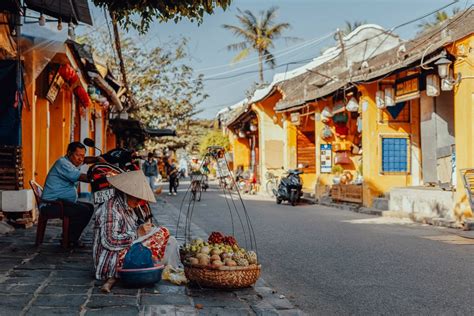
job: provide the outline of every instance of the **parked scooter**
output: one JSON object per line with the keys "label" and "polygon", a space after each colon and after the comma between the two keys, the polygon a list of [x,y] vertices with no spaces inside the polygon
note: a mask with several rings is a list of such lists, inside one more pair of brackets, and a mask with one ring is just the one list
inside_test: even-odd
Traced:
{"label": "parked scooter", "polygon": [[[87,173],[87,176],[90,181],[93,199],[94,204],[98,206],[106,202],[114,196],[115,190],[110,184],[107,179],[107,177],[119,174],[124,172],[138,170],[140,169],[139,163],[132,151],[121,148],[116,148],[104,154],[99,155],[107,162],[102,162],[91,165]],[[135,211],[141,222],[145,222],[152,218],[151,210],[147,202],[142,202]],[[101,152],[95,145],[95,142],[89,138],[85,138],[83,141],[86,146],[98,149]]]}
{"label": "parked scooter", "polygon": [[279,184],[278,189],[273,189],[273,192],[276,198],[276,203],[280,204],[284,201],[288,201],[294,207],[300,199],[302,195],[302,183],[301,179],[299,175],[304,173],[303,171],[296,169],[291,169],[287,171],[287,176],[282,178]]}

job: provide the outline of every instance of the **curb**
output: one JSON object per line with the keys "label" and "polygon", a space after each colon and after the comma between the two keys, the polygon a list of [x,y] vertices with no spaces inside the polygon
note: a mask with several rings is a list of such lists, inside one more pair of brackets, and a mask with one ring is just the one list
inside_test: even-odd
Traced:
{"label": "curb", "polygon": [[[346,203],[337,203],[322,201],[316,204],[328,207],[359,213],[378,216],[400,218],[406,218],[411,220],[416,223],[422,224],[426,224],[437,227],[442,227],[456,229],[460,229],[469,230],[474,227],[474,223],[468,223],[463,224],[456,221],[443,218],[427,217],[417,217],[412,214],[404,212],[398,211],[380,210],[372,208],[369,208],[358,205]],[[474,240],[474,231],[472,237]]]}

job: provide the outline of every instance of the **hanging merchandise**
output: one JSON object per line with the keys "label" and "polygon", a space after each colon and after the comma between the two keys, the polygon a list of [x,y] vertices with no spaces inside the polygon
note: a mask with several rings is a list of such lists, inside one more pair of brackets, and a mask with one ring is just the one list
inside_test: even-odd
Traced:
{"label": "hanging merchandise", "polygon": [[347,141],[338,141],[333,143],[333,147],[335,152],[348,151],[350,151],[352,146],[351,142]]}
{"label": "hanging merchandise", "polygon": [[321,113],[321,115],[326,117],[329,118],[333,117],[333,113],[331,111],[328,106],[326,106]]}
{"label": "hanging merchandise", "polygon": [[347,124],[342,123],[338,123],[336,124],[335,125],[335,133],[337,137],[343,138],[347,137],[349,130],[349,128],[345,125]]}
{"label": "hanging merchandise", "polygon": [[351,162],[351,160],[349,156],[349,152],[343,151],[345,152],[336,152],[334,160],[335,165],[336,164],[350,164]]}
{"label": "hanging merchandise", "polygon": [[333,115],[343,112],[346,110],[346,107],[345,107],[343,102],[342,101],[338,101],[337,104],[336,102],[333,108],[333,112],[332,110]]}
{"label": "hanging merchandise", "polygon": [[335,124],[342,123],[344,124],[348,122],[348,114],[345,112],[341,112],[343,113],[338,113],[333,116],[333,121]]}
{"label": "hanging merchandise", "polygon": [[358,133],[362,133],[362,118],[360,115],[357,119],[357,131]]}
{"label": "hanging merchandise", "polygon": [[346,110],[350,112],[358,112],[359,108],[359,105],[355,97],[351,97],[351,98],[347,104],[346,106]]}
{"label": "hanging merchandise", "polygon": [[322,128],[321,133],[321,138],[324,140],[330,139],[333,135],[333,134],[329,126],[327,125],[326,125]]}
{"label": "hanging merchandise", "polygon": [[376,98],[375,96],[376,104],[377,108],[382,109],[386,108],[385,100],[385,96],[384,92],[385,91],[380,90],[376,91]]}

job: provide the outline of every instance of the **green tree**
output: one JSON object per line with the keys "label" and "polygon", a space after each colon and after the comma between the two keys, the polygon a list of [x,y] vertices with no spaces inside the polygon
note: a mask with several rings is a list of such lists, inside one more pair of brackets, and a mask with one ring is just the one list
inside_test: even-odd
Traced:
{"label": "green tree", "polygon": [[[443,10],[436,12],[433,21],[425,21],[419,24],[418,23],[418,28],[423,32],[428,30],[438,25],[444,21],[448,19],[449,19],[450,15],[449,13]],[[453,8],[452,12],[452,16],[460,12],[460,8]]]}
{"label": "green tree", "polygon": [[203,155],[207,152],[207,148],[210,146],[220,146],[224,148],[227,152],[230,148],[230,143],[228,137],[224,135],[223,134],[220,130],[212,130],[202,137],[200,144],[199,149],[200,154]]}
{"label": "green tree", "polygon": [[239,8],[236,16],[240,24],[240,26],[225,24],[222,27],[232,32],[237,37],[242,39],[242,41],[226,46],[229,51],[239,51],[238,55],[232,60],[235,62],[247,57],[252,50],[257,52],[258,56],[259,76],[261,84],[264,80],[263,73],[263,62],[267,63],[273,69],[276,64],[275,58],[270,51],[274,46],[274,41],[279,38],[287,40],[298,40],[295,38],[282,36],[283,31],[290,28],[290,23],[275,23],[278,7],[272,7],[266,11],[261,11],[259,17],[255,16],[250,10],[241,11]]}
{"label": "green tree", "polygon": [[177,22],[183,18],[187,18],[192,21],[202,22],[204,14],[213,14],[215,9],[220,7],[225,10],[230,4],[231,0],[136,0],[92,0],[95,5],[99,7],[105,8],[110,12],[111,16],[117,20],[120,25],[126,29],[131,27],[144,34],[149,28],[151,23],[154,19],[165,22],[171,20]]}
{"label": "green tree", "polygon": [[[171,149],[184,148],[191,143],[190,139],[193,125],[193,117],[198,111],[196,107],[208,97],[204,92],[204,87],[201,75],[196,75],[191,67],[186,64],[187,58],[187,38],[178,38],[166,43],[161,47],[154,48],[149,51],[131,38],[124,38],[122,45],[125,67],[129,69],[128,76],[132,92],[137,102],[138,106],[129,110],[131,117],[140,121],[148,128],[171,128],[177,130],[177,137],[165,137],[151,140],[146,143],[148,149],[170,148]],[[117,64],[115,59],[111,58],[113,50],[110,45],[106,44],[107,35],[99,32],[91,35],[87,38],[80,39],[84,43],[94,43],[95,53],[108,61],[107,63],[115,75],[120,74],[120,68]]]}

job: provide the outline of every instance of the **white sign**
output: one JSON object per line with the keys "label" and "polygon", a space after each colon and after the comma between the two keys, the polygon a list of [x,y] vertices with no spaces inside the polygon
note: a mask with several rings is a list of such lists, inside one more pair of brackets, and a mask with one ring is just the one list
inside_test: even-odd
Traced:
{"label": "white sign", "polygon": [[320,147],[320,165],[321,163],[320,169],[321,173],[331,173],[332,169],[332,145],[330,144],[321,144]]}

